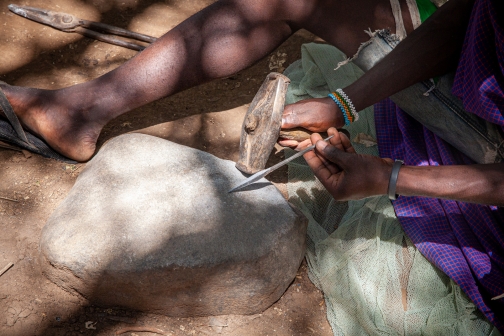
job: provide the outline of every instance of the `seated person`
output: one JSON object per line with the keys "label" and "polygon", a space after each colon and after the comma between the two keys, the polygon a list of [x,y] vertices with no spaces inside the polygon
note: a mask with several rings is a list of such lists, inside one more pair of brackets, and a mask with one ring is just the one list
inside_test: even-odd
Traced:
{"label": "seated person", "polygon": [[[496,205],[504,205],[504,170],[502,164],[502,142],[490,160],[476,163],[462,154],[447,155],[447,160],[433,160],[432,149],[394,140],[398,137],[425,136],[425,142],[439,142],[436,137],[416,126],[406,127],[413,122],[390,102],[382,100],[416,83],[443,75],[458,67],[454,92],[461,96],[466,109],[500,128],[504,127],[503,110],[503,31],[502,26],[503,4],[497,0],[450,0],[417,29],[405,4],[394,12],[388,0],[340,0],[336,1],[304,0],[297,1],[275,0],[246,1],[240,0],[221,0],[200,11],[167,33],[135,57],[116,69],[92,81],[53,91],[0,85],[5,97],[3,105],[8,101],[24,128],[39,136],[60,154],[78,161],[90,160],[96,149],[96,142],[103,126],[115,117],[140,106],[210,80],[229,76],[251,65],[268,54],[299,29],[303,28],[322,38],[349,56],[354,55],[369,38],[365,30],[373,31],[388,28],[396,34],[396,17],[402,18],[408,36],[386,57],[352,85],[343,89],[344,99],[338,104],[331,97],[304,101],[285,107],[283,128],[303,127],[316,132],[343,126],[355,118],[355,112],[381,101],[377,107],[376,122],[381,158],[371,157],[355,154],[348,139],[331,129],[330,133],[335,135],[330,145],[322,142],[316,133],[310,140],[317,143],[316,151],[304,155],[315,174],[336,199],[353,199],[385,194],[428,197],[430,199],[401,197],[394,202],[396,212],[406,232],[418,247],[425,240],[433,240],[433,245],[448,244],[447,257],[454,253],[468,260],[460,277],[457,269],[450,268],[450,259],[436,259],[441,251],[427,247],[421,252],[455,280],[471,298],[490,321],[503,331],[503,299],[491,300],[504,292],[504,234],[502,225],[504,214]],[[411,215],[410,208],[423,209],[430,200],[441,202],[433,218]],[[451,227],[451,215],[468,219],[458,227]],[[474,86],[481,82],[481,78],[490,78],[490,88]],[[393,159],[405,160],[406,166],[396,165],[393,176]],[[436,147],[438,156],[445,154],[447,144]],[[486,49],[480,52],[474,47],[481,39]],[[356,110],[346,115],[345,106],[351,108],[351,101]],[[445,219],[442,228],[437,227],[439,215]],[[450,248],[458,244],[463,247],[454,252]],[[481,72],[475,73],[474,65],[481,66]],[[496,49],[488,51],[489,40]],[[422,222],[415,222],[415,218],[428,218]],[[298,143],[283,142],[292,147]]]}
{"label": "seated person", "polygon": [[[504,92],[503,88],[504,50],[504,30],[500,19],[504,13],[504,4],[496,1],[481,0],[473,2],[470,18],[461,22],[466,40],[453,61],[458,66],[449,88],[461,101],[442,91],[446,78],[438,78],[438,83],[430,94],[442,103],[442,109],[432,106],[424,95],[416,95],[416,104],[425,104],[416,110],[414,96],[405,105],[401,96],[394,95],[404,110],[388,99],[375,105],[375,119],[379,150],[381,158],[356,154],[348,138],[331,127],[328,132],[333,137],[328,145],[317,133],[311,136],[311,143],[317,143],[316,150],[305,154],[305,158],[317,177],[336,200],[349,200],[388,194],[393,201],[395,213],[405,232],[422,254],[453,279],[497,328],[503,330],[504,254],[503,166]],[[430,64],[435,67],[441,63],[430,63],[428,55],[438,57],[453,41],[437,44],[433,31],[442,36],[441,30],[434,30],[436,19],[439,24],[446,19],[441,15],[452,1],[433,14],[429,20],[403,41],[384,59],[353,84],[329,98],[307,100],[286,109],[284,126],[302,124],[321,131],[328,125],[342,127],[343,121],[329,118],[336,115],[332,110],[351,110],[351,102],[358,111],[369,104],[360,102],[373,98],[375,93],[409,80],[402,76],[419,74],[415,81],[423,80],[421,71],[428,71]],[[481,141],[472,136],[479,132],[485,139]],[[442,129],[444,125],[444,132],[434,133],[430,129]],[[446,30],[447,34],[454,37],[460,34]],[[420,42],[429,40],[429,48]],[[450,138],[449,144],[441,139]],[[389,91],[382,98],[395,92]],[[338,100],[331,104],[337,94]],[[346,124],[351,116],[347,114]],[[417,120],[425,121],[423,126]],[[453,137],[449,134],[461,134]]]}
{"label": "seated person", "polygon": [[[276,0],[245,1],[237,0],[218,1],[192,16],[168,32],[143,51],[118,68],[94,80],[58,90],[52,91],[10,86],[0,83],[1,88],[24,128],[44,139],[53,149],[67,157],[81,162],[86,161],[94,154],[97,139],[103,126],[115,117],[140,106],[208,81],[229,76],[253,64],[273,50],[299,29],[304,28],[334,45],[348,55],[353,55],[362,43],[370,37],[363,31],[368,29],[377,30],[391,27],[394,33],[395,23],[389,0],[364,0],[357,2],[350,0],[329,1],[311,0],[294,1]],[[413,30],[407,7],[403,9],[407,31]],[[433,69],[432,74],[425,74],[432,76],[440,72]]]}

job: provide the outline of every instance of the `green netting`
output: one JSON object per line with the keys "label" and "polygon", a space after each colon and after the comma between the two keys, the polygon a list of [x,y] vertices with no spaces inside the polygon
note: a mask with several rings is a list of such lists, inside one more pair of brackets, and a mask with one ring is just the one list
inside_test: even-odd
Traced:
{"label": "green netting", "polygon": [[[324,293],[327,307],[327,316],[335,335],[499,335],[496,329],[488,322],[456,284],[424,258],[405,235],[396,217],[390,202],[386,196],[348,202],[336,202],[316,179],[302,158],[289,164],[288,198],[309,218],[307,259],[310,279]],[[363,73],[352,64],[333,70],[346,57],[333,46],[312,43],[302,46],[302,59],[291,65],[284,73],[292,79],[287,95],[287,103],[313,97],[324,97],[329,92],[349,84]],[[347,127],[357,152],[378,155],[377,146],[371,141],[359,143],[358,136],[375,140],[375,127],[372,107],[360,113],[359,121]]]}

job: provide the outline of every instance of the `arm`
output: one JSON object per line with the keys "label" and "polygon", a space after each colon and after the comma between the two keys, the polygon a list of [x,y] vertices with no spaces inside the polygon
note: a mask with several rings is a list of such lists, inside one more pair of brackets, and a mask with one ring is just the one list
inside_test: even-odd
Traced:
{"label": "arm", "polygon": [[345,91],[359,111],[418,82],[444,74],[456,68],[462,46],[474,0],[450,0],[414,31],[380,62],[355,82],[346,88]]}
{"label": "arm", "polygon": [[[358,199],[371,196],[388,194],[388,184],[392,167],[392,160],[366,155],[356,154],[348,138],[331,127],[327,133],[335,135],[327,145],[317,133],[312,135],[311,142],[317,143],[316,150],[306,153],[304,157],[317,177],[335,199],[340,200]],[[488,164],[482,165],[447,166],[426,166],[420,167],[404,166],[400,169],[397,184],[396,192],[401,195],[408,196],[419,196],[449,199],[460,201],[483,204],[504,206],[504,164]]]}
{"label": "arm", "polygon": [[[457,64],[474,0],[451,0],[438,10],[416,30],[415,30],[382,60],[355,82],[344,89],[358,111],[376,103],[418,82],[444,74],[455,68]],[[321,98],[317,99],[310,99],[286,106],[284,113],[283,128],[303,127],[309,130],[317,132],[325,131],[330,127],[342,127],[344,123],[341,112],[330,98]]]}
{"label": "arm", "polygon": [[[464,0],[456,1],[452,0],[405,40],[383,60],[357,81],[344,90],[350,96],[358,110],[376,102],[414,83],[443,73],[455,67],[473,2]],[[489,164],[485,165],[422,167],[414,167],[404,166],[400,169],[396,191],[400,195],[440,198],[483,204],[504,205],[504,164]],[[333,196],[338,200],[357,199],[370,196],[387,194],[392,164],[391,160],[355,154],[350,142],[345,136],[340,135],[333,138],[330,145],[323,142],[318,142],[316,151],[305,154],[305,158],[315,174]],[[314,143],[322,139],[317,135],[313,135],[310,142]],[[335,130],[331,129],[329,133],[334,134]]]}
{"label": "arm", "polygon": [[479,164],[477,165],[439,166],[436,167],[428,166],[417,167],[413,166],[404,166],[400,169],[397,186],[397,193],[406,196],[422,196],[449,199],[473,203],[504,206],[504,164]]}

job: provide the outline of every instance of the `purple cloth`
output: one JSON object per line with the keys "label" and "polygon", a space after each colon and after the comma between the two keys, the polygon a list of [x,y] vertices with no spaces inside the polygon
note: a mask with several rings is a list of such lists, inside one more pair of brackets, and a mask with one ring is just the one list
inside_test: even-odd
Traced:
{"label": "purple cloth", "polygon": [[[504,91],[504,30],[502,26],[504,22],[503,3],[496,3],[503,0],[486,0],[484,1],[476,1],[470,21],[463,47],[462,54],[457,71],[452,93],[463,100],[465,109],[492,123],[497,124],[504,128]],[[498,18],[500,10],[500,23]]]}
{"label": "purple cloth", "polygon": [[[406,233],[424,256],[454,280],[471,299],[482,313],[500,330],[504,334],[504,299],[491,301],[491,298],[504,293],[504,209],[500,208],[447,200],[419,197],[410,197],[400,196],[393,204],[397,215]],[[503,0],[476,0],[473,10],[453,90],[454,94],[460,97],[468,111],[504,128],[504,119],[502,113],[504,109],[503,77],[504,69],[504,30],[499,26],[494,2]],[[375,118],[380,156],[396,159],[404,159],[406,165],[425,166],[464,164],[473,164],[471,160],[428,130],[400,109],[389,99],[375,105]]]}

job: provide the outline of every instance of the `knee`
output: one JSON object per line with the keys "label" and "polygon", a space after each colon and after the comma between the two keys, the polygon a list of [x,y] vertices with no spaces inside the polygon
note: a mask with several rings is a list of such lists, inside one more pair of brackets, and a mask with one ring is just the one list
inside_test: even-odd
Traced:
{"label": "knee", "polygon": [[316,4],[320,0],[299,0],[295,1],[287,0],[257,0],[253,1],[247,0],[221,0],[218,2],[230,4],[236,12],[244,15],[248,18],[264,21],[300,21],[311,12],[313,8],[316,8]]}

